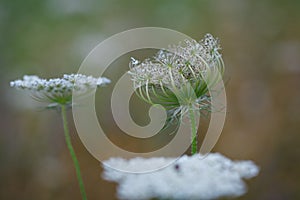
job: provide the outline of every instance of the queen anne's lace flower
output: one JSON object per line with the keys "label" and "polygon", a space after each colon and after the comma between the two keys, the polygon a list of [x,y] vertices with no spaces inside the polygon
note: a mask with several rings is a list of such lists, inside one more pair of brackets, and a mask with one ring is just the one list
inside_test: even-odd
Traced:
{"label": "queen anne's lace flower", "polygon": [[[187,199],[191,200],[206,199],[214,199],[222,197],[229,197],[240,196],[246,192],[246,187],[243,178],[248,179],[257,175],[259,171],[258,167],[251,161],[233,161],[217,153],[210,153],[207,157],[199,159],[199,155],[190,156],[184,156],[177,160],[174,158],[151,158],[147,159],[141,158],[135,158],[130,160],[126,160],[119,158],[112,158],[104,162],[104,172],[103,177],[107,180],[119,183],[117,192],[120,199],[135,200],[143,200],[156,198],[161,199],[176,199],[180,200]],[[121,172],[111,168],[108,166],[114,166],[120,169],[139,172],[148,170],[157,167],[159,170],[149,173],[133,173]],[[161,169],[160,168],[170,162],[170,160],[174,160],[173,164]]]}
{"label": "queen anne's lace flower", "polygon": [[65,75],[61,78],[46,79],[42,79],[37,76],[32,75],[30,76],[26,75],[20,80],[11,81],[10,86],[17,89],[28,91],[31,93],[32,97],[37,100],[47,102],[48,104],[47,108],[56,109],[61,112],[63,122],[64,132],[66,143],[74,164],[76,170],[76,174],[78,181],[81,195],[83,200],[87,199],[83,181],[81,175],[80,166],[73,147],[71,142],[69,130],[67,121],[67,117],[66,108],[71,105],[72,101],[72,94],[75,93],[79,95],[83,95],[93,91],[99,86],[101,86],[110,83],[110,80],[106,78],[97,78],[80,74],[72,74],[70,75]]}
{"label": "queen anne's lace flower", "polygon": [[25,75],[22,80],[17,80],[10,82],[10,86],[17,89],[29,91],[35,99],[43,101],[50,103],[49,107],[55,107],[58,105],[69,105],[72,100],[72,92],[75,92],[79,94],[83,94],[92,89],[96,89],[97,87],[105,85],[111,82],[109,79],[100,77],[101,78],[95,78],[91,76],[88,76],[80,74],[71,74],[69,75],[65,74],[62,78],[42,79],[37,76],[31,75]]}
{"label": "queen anne's lace flower", "polygon": [[218,52],[221,48],[219,44],[219,40],[214,38],[211,34],[206,34],[204,38],[198,42],[194,40],[186,40],[178,45],[171,46],[167,49],[159,51],[154,57],[141,61],[131,58],[131,62],[129,64],[130,69],[129,73],[133,81],[134,87],[141,98],[151,104],[160,104],[165,107],[168,112],[169,120],[178,119],[178,112],[186,113],[187,110],[192,108],[201,111],[210,111],[210,104],[211,100],[208,90],[213,88],[213,86],[221,80],[224,72],[224,65],[221,54]]}

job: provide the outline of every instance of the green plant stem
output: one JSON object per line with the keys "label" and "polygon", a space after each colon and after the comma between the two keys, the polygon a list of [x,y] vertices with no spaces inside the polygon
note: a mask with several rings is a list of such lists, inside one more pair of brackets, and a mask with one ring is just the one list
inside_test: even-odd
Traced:
{"label": "green plant stem", "polygon": [[193,155],[197,153],[197,131],[195,115],[195,111],[191,108],[189,110],[189,116],[191,127],[191,154]]}
{"label": "green plant stem", "polygon": [[75,152],[72,145],[70,136],[69,131],[66,112],[66,107],[67,106],[63,105],[61,107],[61,112],[63,123],[64,132],[66,143],[73,161],[75,168],[78,181],[82,198],[83,200],[87,200],[87,198],[83,182],[81,175],[81,173],[79,163],[76,156]]}

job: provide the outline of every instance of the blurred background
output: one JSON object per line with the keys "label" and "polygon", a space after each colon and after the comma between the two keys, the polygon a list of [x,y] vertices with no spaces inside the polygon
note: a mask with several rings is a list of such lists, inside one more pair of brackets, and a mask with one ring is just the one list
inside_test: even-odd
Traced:
{"label": "blurred background", "polygon": [[[42,77],[59,77],[66,73],[76,73],[82,61],[95,45],[112,35],[128,29],[146,26],[155,26],[173,29],[184,33],[199,41],[205,33],[211,33],[220,38],[226,67],[228,111],[225,127],[221,136],[213,151],[221,153],[233,159],[252,159],[261,167],[260,175],[248,182],[248,194],[236,199],[245,200],[289,200],[300,199],[300,77],[300,0],[294,0],[154,0],[103,0],[99,1],[87,0],[32,0],[22,1],[0,0],[0,122],[1,126],[0,143],[0,199],[45,200],[52,199],[61,200],[72,199],[76,200],[81,198],[71,158],[65,144],[60,116],[57,112],[44,110],[25,93],[9,88],[9,81],[20,78],[25,74],[35,74]],[[90,155],[80,141],[75,129],[70,110],[69,117],[73,142],[80,164],[89,199],[115,199],[116,185],[101,179],[102,168],[99,162]],[[115,143],[133,150],[139,149],[134,142],[123,139],[120,131],[114,122],[109,109],[109,103],[113,84],[98,90],[96,102],[99,119],[104,126],[109,136]],[[122,56],[114,62],[105,75],[114,81],[127,70],[130,55],[142,59],[153,54],[154,50],[145,50]],[[137,99],[133,99],[143,112],[135,108],[132,115],[140,124],[147,123],[147,117],[143,120],[147,107]]]}

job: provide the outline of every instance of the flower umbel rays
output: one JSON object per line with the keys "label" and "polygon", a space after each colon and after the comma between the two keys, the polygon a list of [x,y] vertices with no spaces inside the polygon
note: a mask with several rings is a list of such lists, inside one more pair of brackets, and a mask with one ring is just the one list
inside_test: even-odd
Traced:
{"label": "flower umbel rays", "polygon": [[[211,111],[211,97],[209,93],[220,80],[221,82],[224,72],[224,65],[221,54],[218,52],[221,48],[219,44],[219,40],[214,38],[211,34],[206,34],[204,38],[198,42],[194,40],[187,40],[177,45],[170,46],[168,49],[160,50],[154,57],[146,59],[142,62],[132,58],[129,65],[130,69],[129,74],[131,75],[136,93],[145,101],[151,104],[160,104],[166,108],[168,116],[167,122],[178,122],[185,114],[189,113],[190,120],[194,120],[196,115],[201,112],[206,114]],[[192,154],[196,153],[197,149],[195,127],[192,127]],[[193,122],[191,124],[197,124]]]}
{"label": "flower umbel rays", "polygon": [[97,78],[80,74],[72,74],[68,75],[66,74],[61,78],[55,78],[47,80],[48,79],[42,79],[37,76],[31,75],[25,75],[22,80],[17,80],[10,82],[10,86],[18,89],[25,90],[31,92],[33,98],[40,101],[44,101],[50,103],[48,107],[50,108],[59,106],[60,105],[70,105],[72,100],[72,92],[77,92],[75,93],[83,94],[87,92],[100,86],[107,85],[105,84],[111,83],[109,79],[101,77]]}

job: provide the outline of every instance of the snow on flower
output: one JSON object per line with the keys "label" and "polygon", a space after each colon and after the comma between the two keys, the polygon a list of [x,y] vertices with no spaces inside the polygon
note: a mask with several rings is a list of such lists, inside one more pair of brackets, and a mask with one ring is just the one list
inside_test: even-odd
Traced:
{"label": "snow on flower", "polygon": [[[240,196],[246,192],[246,187],[243,179],[248,179],[257,175],[260,169],[251,161],[233,161],[218,153],[211,153],[202,159],[199,155],[189,156],[183,156],[177,160],[176,158],[135,158],[128,160],[120,158],[111,158],[103,163],[104,169],[103,177],[107,180],[119,183],[117,191],[118,199],[143,200],[156,198],[161,199],[187,199],[191,200],[202,199],[214,199],[222,197],[235,197]],[[157,166],[158,170],[153,172],[145,173],[128,173],[126,170],[131,171],[135,170],[136,172],[148,170],[150,166]],[[169,163],[170,159],[175,161],[172,164],[164,168],[160,169],[164,164]],[[115,166],[124,170],[123,172],[116,170],[109,166]]]}

